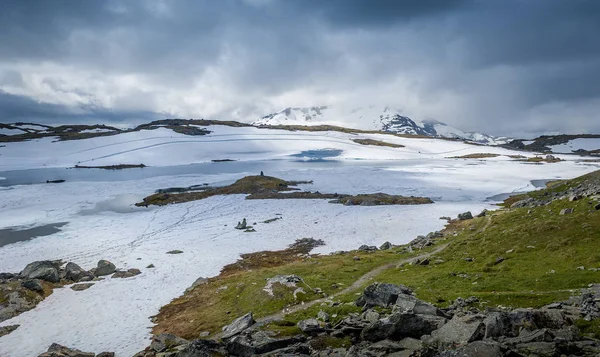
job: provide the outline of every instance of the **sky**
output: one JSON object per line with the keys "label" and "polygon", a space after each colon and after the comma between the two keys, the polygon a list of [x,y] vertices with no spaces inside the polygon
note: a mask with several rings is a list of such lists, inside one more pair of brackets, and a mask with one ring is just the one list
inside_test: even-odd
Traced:
{"label": "sky", "polygon": [[600,133],[600,0],[150,0],[94,1],[66,0],[1,0],[0,5],[0,122],[31,121],[46,123],[102,123],[137,122],[170,117],[250,121],[283,108],[326,105],[345,106],[388,105],[417,120],[434,119],[467,130],[522,137],[546,133]]}

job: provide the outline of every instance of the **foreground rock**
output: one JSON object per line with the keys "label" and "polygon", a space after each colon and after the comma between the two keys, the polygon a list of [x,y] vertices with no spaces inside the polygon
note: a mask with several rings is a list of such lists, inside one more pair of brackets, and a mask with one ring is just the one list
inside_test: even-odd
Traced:
{"label": "foreground rock", "polygon": [[71,281],[76,282],[80,281],[82,278],[87,277],[92,277],[92,275],[88,272],[75,263],[69,262],[65,267],[64,274],[64,278]]}
{"label": "foreground rock", "polygon": [[[97,267],[87,271],[70,261],[63,268],[63,262],[59,260],[53,261],[45,260],[30,263],[19,273],[0,273],[0,322],[4,321],[32,309],[56,288],[71,284],[91,281],[96,277],[115,273],[116,267],[108,261],[104,260],[99,261]],[[137,269],[130,269],[124,272],[117,272],[117,277],[130,277],[142,273]],[[70,288],[76,291],[85,290],[94,284],[76,284]]]}
{"label": "foreground rock", "polygon": [[87,352],[83,352],[77,349],[70,348],[54,343],[48,348],[47,352],[42,353],[37,357],[113,357],[116,355],[111,352],[103,352],[97,355],[94,353]]}
{"label": "foreground rock", "polygon": [[31,279],[38,279],[54,283],[58,283],[60,279],[59,274],[59,270],[60,262],[50,261],[37,261],[27,265],[19,275],[24,278]]}
{"label": "foreground rock", "polygon": [[80,284],[75,284],[72,286],[71,287],[72,290],[77,291],[81,291],[89,289],[90,287],[94,285],[94,283],[82,283]]}
{"label": "foreground rock", "polygon": [[133,277],[142,273],[141,272],[139,269],[131,268],[133,269],[129,269],[126,271],[116,271],[112,276],[112,278],[128,278]]}
{"label": "foreground rock", "polygon": [[226,339],[236,335],[240,333],[251,326],[255,323],[252,312],[236,319],[229,325],[224,327],[223,330],[222,338]]}
{"label": "foreground rock", "polygon": [[100,260],[97,265],[97,266],[94,271],[94,275],[97,277],[104,276],[112,274],[116,271],[116,266],[112,263],[106,260]]}
{"label": "foreground rock", "polygon": [[[492,309],[481,311],[473,306],[478,302],[478,298],[457,299],[449,308],[440,309],[415,297],[407,287],[393,284],[377,283],[367,287],[355,303],[364,309],[363,313],[349,313],[330,324],[330,316],[321,311],[314,317],[299,321],[296,326],[303,334],[288,336],[266,330],[255,324],[251,314],[240,317],[224,328],[223,341],[198,340],[188,341],[166,334],[156,336],[151,346],[134,357],[183,357],[219,355],[226,356],[349,356],[425,356],[454,357],[471,356],[475,357],[566,356],[600,356],[600,341],[582,338],[574,322],[584,316],[593,319],[600,311],[596,304],[600,302],[600,285],[591,287],[569,301],[537,309],[496,310]],[[331,348],[327,344],[345,342],[345,347]]]}

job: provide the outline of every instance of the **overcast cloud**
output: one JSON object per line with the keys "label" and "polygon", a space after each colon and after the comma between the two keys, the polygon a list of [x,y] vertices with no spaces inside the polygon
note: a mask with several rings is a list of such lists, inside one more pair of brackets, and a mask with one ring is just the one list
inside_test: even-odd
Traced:
{"label": "overcast cloud", "polygon": [[389,104],[415,119],[435,119],[466,130],[478,130],[500,135],[525,136],[547,132],[600,133],[600,1],[590,0],[242,0],[131,0],[114,1],[46,0],[4,0],[0,2],[0,122],[34,120],[47,123],[136,121],[165,117],[203,117],[227,120],[250,120],[288,106]]}

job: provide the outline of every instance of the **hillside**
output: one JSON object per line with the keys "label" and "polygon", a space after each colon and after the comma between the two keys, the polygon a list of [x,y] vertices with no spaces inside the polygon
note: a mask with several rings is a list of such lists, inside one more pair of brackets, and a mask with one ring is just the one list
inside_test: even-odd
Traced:
{"label": "hillside", "polygon": [[[413,291],[414,296],[438,307],[455,309],[465,303],[474,317],[488,308],[500,308],[504,311],[525,307],[537,308],[578,295],[580,290],[600,281],[600,257],[596,248],[600,245],[600,170],[570,181],[554,182],[549,188],[512,198],[505,203],[510,207],[484,213],[475,218],[452,221],[443,231],[419,238],[404,246],[361,247],[359,251],[341,252],[324,256],[300,253],[292,248],[286,251],[264,252],[243,256],[239,262],[226,267],[218,277],[204,280],[162,309],[156,320],[155,334],[167,332],[192,339],[204,332],[205,336],[218,334],[221,328],[237,317],[252,312],[262,330],[275,332],[278,338],[311,332],[300,322],[312,317],[328,316],[325,322],[317,322],[317,327],[342,325],[362,310],[354,305],[357,294],[374,282],[401,284]],[[319,345],[309,342],[311,351],[338,347],[347,348],[360,342],[363,349],[375,348],[364,341],[366,329],[358,337],[342,333],[319,340]],[[600,339],[600,315],[594,312],[583,320],[584,316],[572,309],[563,311],[572,315],[580,332]],[[513,348],[523,353],[524,349],[533,349],[524,355],[546,356],[540,349],[562,350],[547,339],[527,339],[522,333]],[[273,293],[266,292],[265,283],[275,278],[282,282],[272,286]],[[578,355],[596,355],[584,351],[578,341],[573,343],[579,347]],[[496,343],[499,350],[513,346],[490,341]],[[390,314],[385,310],[377,310],[376,316]],[[530,310],[534,313],[546,313],[551,310]],[[579,306],[576,301],[563,306]],[[463,346],[475,340],[464,340]],[[456,310],[444,310],[453,315]],[[540,345],[533,341],[547,341]],[[443,348],[457,348],[456,344]],[[591,311],[600,311],[596,306]]]}
{"label": "hillside", "polygon": [[580,135],[561,135],[543,136],[530,140],[514,140],[506,144],[505,147],[528,151],[567,154],[576,154],[584,156],[600,156],[600,135],[582,134]]}

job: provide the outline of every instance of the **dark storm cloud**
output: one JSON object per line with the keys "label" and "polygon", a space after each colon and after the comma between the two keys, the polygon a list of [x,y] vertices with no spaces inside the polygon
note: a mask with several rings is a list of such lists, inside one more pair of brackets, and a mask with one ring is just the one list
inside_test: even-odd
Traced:
{"label": "dark storm cloud", "polygon": [[37,102],[27,97],[9,94],[0,90],[0,105],[2,118],[1,122],[6,123],[23,122],[46,123],[79,123],[84,122],[101,123],[104,121],[114,122],[141,121],[149,121],[157,119],[163,116],[156,113],[139,111],[114,111],[103,108],[95,108],[90,106],[70,107],[61,105]]}
{"label": "dark storm cloud", "polygon": [[[258,111],[328,99],[340,100],[360,97],[366,101],[384,98],[418,118],[430,117],[469,129],[517,135],[526,131],[600,131],[600,111],[600,90],[600,46],[596,37],[600,32],[600,2],[592,0],[432,0],[412,1],[390,0],[234,0],[212,1],[173,0],[89,1],[65,0],[5,0],[0,3],[0,89],[30,96],[37,115],[52,118],[69,107],[39,104],[39,98],[54,98],[51,94],[77,97],[72,106],[79,111],[87,98],[96,106],[107,105],[107,119],[115,119],[120,111],[169,112],[194,115],[251,107]],[[31,74],[44,62],[64,67],[64,73]],[[96,81],[92,84],[75,80],[74,73],[94,73]],[[563,120],[565,113],[547,111],[549,107],[566,108],[572,125]],[[117,90],[126,82],[136,91],[123,94]],[[9,106],[4,93],[0,107]],[[187,97],[200,99],[192,105]],[[100,82],[104,75],[106,88]]]}

